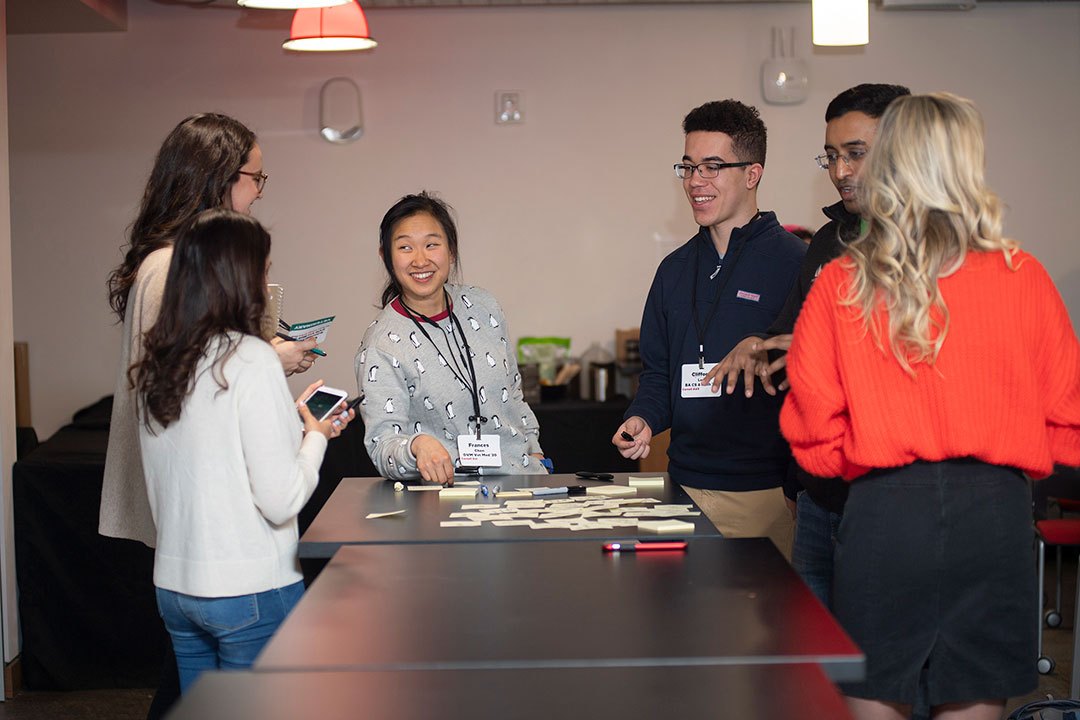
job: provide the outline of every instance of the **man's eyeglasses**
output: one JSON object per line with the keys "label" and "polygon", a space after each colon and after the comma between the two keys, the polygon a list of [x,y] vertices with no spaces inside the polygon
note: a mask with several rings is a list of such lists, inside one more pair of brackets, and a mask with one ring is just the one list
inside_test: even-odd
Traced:
{"label": "man's eyeglasses", "polygon": [[719,174],[720,170],[727,168],[744,167],[754,163],[748,161],[746,162],[737,162],[727,163],[707,162],[696,164],[691,164],[681,163],[673,165],[676,176],[681,179],[691,178],[695,170],[701,178],[706,179],[716,178]]}
{"label": "man's eyeglasses", "polygon": [[831,152],[827,152],[817,156],[814,159],[819,167],[823,170],[827,170],[831,168],[835,168],[841,159],[850,169],[862,162],[866,157],[869,151],[868,149],[857,149],[851,149],[847,155],[841,153]]}
{"label": "man's eyeglasses", "polygon": [[263,191],[269,176],[262,172],[254,172],[239,170],[238,174],[250,176],[255,179],[256,186],[259,193]]}

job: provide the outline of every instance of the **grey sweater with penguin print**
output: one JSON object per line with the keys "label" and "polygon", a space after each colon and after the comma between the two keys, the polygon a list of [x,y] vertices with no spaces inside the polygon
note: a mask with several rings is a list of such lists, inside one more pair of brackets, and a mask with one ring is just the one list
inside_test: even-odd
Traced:
{"label": "grey sweater with penguin print", "polygon": [[[458,377],[471,381],[461,352],[464,346],[448,313],[434,318],[441,330],[424,322],[427,338],[410,318],[397,309],[397,300],[384,307],[365,333],[354,363],[359,392],[366,396],[360,408],[365,427],[365,446],[381,476],[392,479],[414,479],[420,476],[410,447],[413,439],[422,433],[438,438],[458,465],[457,436],[476,431],[469,417],[474,414],[472,395]],[[481,433],[500,436],[502,468],[483,468],[483,474],[541,474],[547,471],[533,455],[541,452],[537,419],[521,394],[521,379],[502,310],[492,295],[479,287],[446,284],[452,307],[471,349],[482,416],[488,418]]]}

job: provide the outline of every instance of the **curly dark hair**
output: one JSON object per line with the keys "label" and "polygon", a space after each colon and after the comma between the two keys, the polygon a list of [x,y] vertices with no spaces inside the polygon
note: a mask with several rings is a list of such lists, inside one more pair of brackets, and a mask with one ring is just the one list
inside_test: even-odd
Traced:
{"label": "curly dark hair", "polygon": [[135,387],[145,425],[151,429],[151,418],[165,428],[180,417],[184,400],[194,384],[198,364],[217,339],[211,372],[222,391],[228,388],[223,372],[225,363],[235,351],[241,335],[261,336],[262,321],[266,305],[266,272],[271,243],[269,233],[252,217],[227,209],[211,209],[199,214],[179,230],[169,268],[159,317],[150,331],[144,336],[142,360],[129,370],[129,379]]}
{"label": "curly dark hair", "polygon": [[727,99],[722,101],[712,101],[699,106],[686,115],[683,122],[683,129],[685,134],[699,131],[724,133],[731,138],[732,150],[738,160],[765,165],[767,141],[767,129],[756,108],[732,99]]}
{"label": "curly dark hair", "polygon": [[910,95],[910,90],[902,85],[864,83],[845,90],[836,96],[829,104],[826,110],[825,117],[826,123],[850,112],[860,111],[871,118],[880,118],[890,103],[898,97]]}
{"label": "curly dark hair", "polygon": [[381,306],[386,307],[391,301],[402,293],[402,288],[394,273],[392,253],[393,234],[397,224],[404,220],[421,213],[428,213],[441,225],[447,240],[447,245],[454,262],[454,272],[459,268],[458,239],[456,226],[451,213],[451,208],[447,203],[423,190],[418,194],[406,195],[396,202],[386,213],[381,221],[379,238],[382,261],[389,277],[381,295]]}
{"label": "curly dark hair", "polygon": [[185,118],[169,133],[159,150],[145,189],[138,214],[129,231],[129,240],[123,261],[110,274],[107,285],[110,306],[122,323],[125,315],[130,288],[134,283],[141,263],[150,253],[171,243],[181,226],[203,210],[222,206],[231,186],[239,179],[239,172],[256,143],[256,135],[240,122],[223,114],[203,113]]}

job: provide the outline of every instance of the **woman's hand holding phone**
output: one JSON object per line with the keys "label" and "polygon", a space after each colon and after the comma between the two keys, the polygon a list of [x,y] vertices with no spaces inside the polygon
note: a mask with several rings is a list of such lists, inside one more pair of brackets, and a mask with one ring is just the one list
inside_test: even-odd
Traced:
{"label": "woman's hand holding phone", "polygon": [[[319,432],[329,439],[339,436],[351,420],[355,418],[355,407],[358,403],[359,399],[347,407],[343,407],[346,397],[343,391],[323,387],[323,381],[319,380],[308,387],[297,400],[297,405],[300,416],[304,424],[304,432]],[[333,397],[339,398],[328,410],[322,411],[326,401],[325,396],[333,396],[328,400],[333,403]],[[320,412],[321,417],[316,417],[308,403],[316,399],[315,406]]]}

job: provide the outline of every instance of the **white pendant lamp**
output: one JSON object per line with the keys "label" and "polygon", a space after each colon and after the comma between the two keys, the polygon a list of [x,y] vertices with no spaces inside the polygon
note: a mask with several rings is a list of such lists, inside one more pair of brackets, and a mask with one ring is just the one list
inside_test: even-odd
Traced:
{"label": "white pendant lamp", "polygon": [[345,4],[351,0],[237,0],[238,4],[243,7],[261,9],[293,9],[327,7]]}
{"label": "white pendant lamp", "polygon": [[868,0],[812,0],[812,12],[813,44],[820,46],[854,46],[869,44],[869,11]]}

